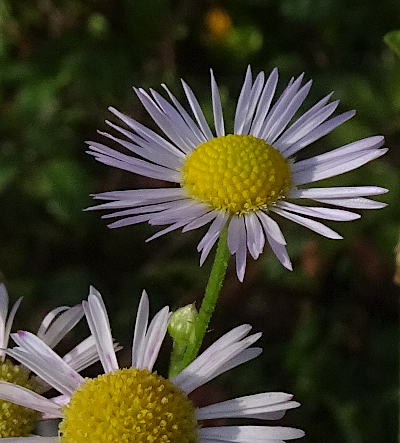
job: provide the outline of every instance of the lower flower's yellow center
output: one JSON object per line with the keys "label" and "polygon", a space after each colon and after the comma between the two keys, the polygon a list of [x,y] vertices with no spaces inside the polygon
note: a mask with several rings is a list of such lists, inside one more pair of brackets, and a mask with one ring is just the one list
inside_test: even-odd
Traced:
{"label": "lower flower's yellow center", "polygon": [[183,176],[183,181],[182,185],[192,197],[196,198],[216,209],[225,209],[234,214],[241,214],[260,209],[265,209],[283,197],[289,189],[291,184],[290,167],[279,151],[269,145],[263,140],[250,135],[228,135],[212,139],[198,146],[187,158],[182,168]]}
{"label": "lower flower's yellow center", "polygon": [[168,380],[147,370],[139,370],[135,368],[129,368],[98,376],[97,378],[88,380],[81,388],[74,393],[69,403],[64,409],[64,418],[59,426],[60,440],[64,443],[134,443],[198,443],[197,426],[194,408],[187,396]]}
{"label": "lower flower's yellow center", "polygon": [[[6,401],[0,400],[0,438],[13,437],[21,437],[28,436],[32,431],[36,425],[39,419],[39,413],[31,409],[26,408]],[[0,363],[0,380],[19,385],[31,390],[36,391],[38,386],[34,379],[30,378],[31,372],[24,367],[19,365],[15,365],[8,360]]]}

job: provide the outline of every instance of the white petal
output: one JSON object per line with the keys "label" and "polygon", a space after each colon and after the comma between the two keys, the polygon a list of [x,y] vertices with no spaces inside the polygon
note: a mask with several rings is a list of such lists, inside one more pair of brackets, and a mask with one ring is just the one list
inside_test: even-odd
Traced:
{"label": "white petal", "polygon": [[338,209],[334,209],[321,207],[313,207],[303,206],[297,205],[286,201],[282,201],[278,203],[277,202],[276,207],[292,212],[309,216],[328,220],[341,221],[348,221],[355,220],[361,217],[359,214],[351,212]]}
{"label": "white petal", "polygon": [[239,281],[243,282],[246,267],[247,251],[247,237],[244,216],[239,216],[240,222],[238,233],[238,247],[235,254],[236,264],[236,270]]}
{"label": "white petal", "polygon": [[151,371],[158,356],[160,348],[166,334],[169,320],[170,314],[168,306],[166,306],[156,314],[150,324],[145,338],[143,351],[142,355],[143,359],[138,365],[139,369],[145,368]]}
{"label": "white petal", "polygon": [[258,418],[262,413],[267,417],[269,412],[273,418],[277,411],[284,411],[299,406],[300,404],[291,400],[293,395],[277,392],[270,392],[268,393],[262,393],[238,398],[210,405],[196,410],[196,417],[198,420],[219,418],[232,418],[239,417]]}
{"label": "white petal", "polygon": [[355,111],[349,111],[335,117],[316,127],[315,129],[311,131],[305,136],[282,152],[285,158],[289,157],[315,141],[321,138],[351,118],[355,115]]}
{"label": "white petal", "polygon": [[212,438],[222,442],[230,442],[247,443],[258,442],[273,443],[277,441],[301,438],[305,435],[303,431],[295,428],[281,427],[276,426],[272,427],[268,426],[220,426],[218,427],[201,428],[199,431],[199,435],[201,439],[206,438]]}
{"label": "white petal", "polygon": [[251,211],[251,213],[245,215],[244,217],[246,226],[247,240],[247,247],[250,253],[254,259],[258,258],[262,251],[265,243],[265,239],[261,224],[255,213]]}
{"label": "white petal", "polygon": [[95,339],[98,353],[105,373],[108,373],[118,369],[118,365],[115,353],[108,316],[100,294],[95,288],[91,286],[87,302],[85,301],[82,303],[90,330]]}
{"label": "white petal", "polygon": [[[15,316],[18,309],[22,300],[21,296],[14,304],[9,313],[4,332],[3,343],[3,347],[6,348],[8,347],[8,343],[10,334]],[[3,359],[5,354],[4,351],[0,351],[0,355]]]}
{"label": "white petal", "polygon": [[271,249],[282,265],[287,269],[291,271],[293,270],[293,269],[290,258],[287,252],[286,247],[282,243],[278,242],[270,235],[266,232],[266,237]]}
{"label": "white petal", "polygon": [[54,348],[67,333],[80,321],[84,314],[82,306],[80,304],[68,309],[60,314],[52,323],[45,332],[40,337],[49,347]]}
{"label": "white petal", "polygon": [[274,95],[278,80],[278,72],[277,68],[274,68],[266,82],[258,104],[255,116],[250,129],[250,133],[256,137],[258,137],[263,127],[264,122],[267,115]]}
{"label": "white petal", "polygon": [[0,381],[0,398],[5,401],[20,405],[40,412],[50,414],[62,418],[63,416],[61,409],[58,405],[38,394],[28,389],[21,386],[3,381]]}
{"label": "white petal", "polygon": [[252,82],[252,76],[250,66],[248,66],[246,73],[244,82],[238,99],[237,104],[234,122],[234,134],[241,134],[244,126],[248,110],[251,92]]}
{"label": "white petal", "polygon": [[278,243],[282,245],[286,245],[286,241],[284,237],[278,224],[272,218],[262,211],[257,211],[257,215],[261,222],[264,228],[265,233],[270,237],[271,237]]}
{"label": "white petal", "polygon": [[276,213],[305,227],[320,234],[321,235],[333,239],[343,239],[340,235],[331,229],[319,222],[294,214],[288,212],[284,210],[276,208],[271,209]]}
{"label": "white petal", "polygon": [[213,210],[199,217],[192,222],[186,225],[182,230],[182,232],[185,232],[196,229],[205,225],[209,223],[214,220],[217,216],[217,212]]}
{"label": "white petal", "polygon": [[224,227],[228,219],[227,213],[223,212],[218,212],[215,219],[211,224],[207,232],[203,237],[197,247],[198,252],[202,251],[200,261],[200,266],[202,266],[210,251],[213,246],[220,235],[222,230]]}
{"label": "white petal", "polygon": [[143,291],[139,304],[136,319],[134,332],[134,336],[132,346],[132,367],[138,367],[138,364],[143,358],[144,341],[147,329],[149,313],[149,302],[148,297],[146,291]]}
{"label": "white petal", "polygon": [[[3,283],[0,283],[0,344],[1,348],[6,348],[7,346],[5,342],[5,332],[6,324],[8,309],[8,301],[9,301],[7,289]],[[1,353],[0,355],[2,356],[5,354]]]}
{"label": "white petal", "polygon": [[297,186],[309,183],[342,174],[362,166],[367,163],[375,159],[380,157],[386,153],[389,149],[373,149],[375,150],[363,151],[334,159],[330,161],[302,171],[293,173],[292,178],[294,185]]}
{"label": "white petal", "polygon": [[82,384],[86,381],[59,356],[50,348],[36,336],[26,331],[20,331],[16,334],[12,334],[13,340],[17,343],[19,347],[7,350],[7,354],[14,358],[39,376],[40,378],[63,394],[70,395]]}
{"label": "white petal", "polygon": [[385,193],[389,191],[387,189],[375,186],[360,186],[358,187],[327,187],[319,188],[297,189],[293,189],[288,196],[290,198],[301,198],[314,199],[321,198],[325,199],[340,198],[344,198],[359,197],[377,195]]}
{"label": "white petal", "polygon": [[16,437],[4,438],[2,439],[2,443],[58,443],[59,441],[58,437],[49,437],[35,436],[32,436],[28,437]]}
{"label": "white petal", "polygon": [[214,137],[205,118],[200,106],[193,92],[189,86],[188,86],[184,80],[181,80],[184,90],[190,106],[198,124],[203,133],[207,140],[214,138]]}
{"label": "white petal", "polygon": [[214,75],[212,69],[210,69],[211,81],[212,100],[214,120],[215,129],[217,137],[220,136],[224,136],[225,134],[224,121],[222,108],[220,96],[217,84],[215,80]]}
{"label": "white petal", "polygon": [[347,198],[339,199],[341,198],[325,199],[313,199],[316,201],[327,204],[349,208],[358,209],[379,209],[384,208],[388,204],[381,202],[376,201],[369,199],[361,197],[357,198]]}

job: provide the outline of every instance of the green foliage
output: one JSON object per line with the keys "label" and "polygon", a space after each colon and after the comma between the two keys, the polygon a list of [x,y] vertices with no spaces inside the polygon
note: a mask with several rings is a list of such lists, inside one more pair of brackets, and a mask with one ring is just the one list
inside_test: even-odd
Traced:
{"label": "green foliage", "polygon": [[[231,267],[207,339],[208,343],[239,323],[250,323],[263,332],[264,357],[233,371],[203,390],[203,403],[263,390],[283,390],[295,393],[303,407],[290,412],[283,423],[306,429],[308,442],[344,443],[395,441],[398,315],[396,289],[392,283],[394,252],[399,230],[400,154],[400,61],[382,40],[399,52],[399,31],[387,32],[398,27],[399,3],[385,0],[378,5],[340,0],[284,0],[277,2],[257,0],[229,0],[220,7],[214,2],[150,0],[144,2],[92,0],[28,1],[0,1],[0,128],[0,199],[2,216],[0,220],[0,271],[12,298],[25,297],[15,326],[36,329],[41,315],[55,305],[79,303],[92,283],[104,294],[116,339],[125,346],[122,356],[127,362],[134,316],[142,288],[149,292],[153,312],[167,303],[174,309],[201,299],[212,258],[200,269],[195,249],[202,232],[172,233],[148,244],[143,241],[156,231],[145,224],[111,231],[97,213],[81,211],[91,204],[89,193],[154,186],[154,182],[100,165],[85,154],[84,140],[101,140],[95,129],[104,130],[108,106],[114,106],[155,128],[131,90],[132,85],[156,88],[164,81],[182,99],[180,76],[189,81],[210,118],[209,67],[213,67],[220,87],[227,122],[232,122],[235,101],[248,62],[255,71],[279,67],[282,84],[303,71],[315,81],[305,108],[333,89],[341,102],[340,111],[356,108],[358,115],[304,153],[305,157],[369,135],[384,134],[391,151],[385,157],[350,174],[323,181],[323,185],[339,186],[373,184],[390,188],[390,193],[379,198],[389,205],[382,211],[364,211],[360,221],[329,224],[345,236],[343,241],[325,240],[292,223],[282,223],[295,270],[291,273],[282,268],[268,251],[256,262],[250,260],[244,284],[239,284]],[[218,10],[215,21],[210,23],[210,11]],[[167,365],[167,354],[161,368]]]}
{"label": "green foliage", "polygon": [[400,30],[396,30],[388,33],[384,36],[384,40],[387,45],[399,56],[400,56]]}

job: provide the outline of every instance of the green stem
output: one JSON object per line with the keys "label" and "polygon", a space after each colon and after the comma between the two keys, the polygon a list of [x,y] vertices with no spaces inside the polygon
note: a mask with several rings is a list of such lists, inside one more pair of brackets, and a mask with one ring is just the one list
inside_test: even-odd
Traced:
{"label": "green stem", "polygon": [[227,230],[226,228],[221,232],[214,261],[202,303],[197,317],[195,321],[195,333],[193,339],[189,342],[181,364],[180,370],[184,369],[189,364],[196,358],[202,343],[217,302],[218,297],[224,280],[228,263],[230,257],[230,253],[227,244]]}

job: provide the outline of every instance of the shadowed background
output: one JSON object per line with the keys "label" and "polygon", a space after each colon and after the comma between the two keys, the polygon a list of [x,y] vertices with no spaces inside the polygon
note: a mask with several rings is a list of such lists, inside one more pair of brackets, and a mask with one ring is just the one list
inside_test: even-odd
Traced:
{"label": "shadowed background", "polygon": [[[89,283],[101,290],[109,310],[115,338],[125,346],[119,359],[127,365],[136,309],[142,288],[147,288],[154,313],[166,303],[175,308],[201,298],[213,256],[200,269],[195,248],[203,232],[172,233],[146,245],[144,241],[156,230],[144,224],[110,231],[98,213],[83,213],[82,209],[92,204],[89,193],[166,185],[101,165],[85,154],[84,140],[101,140],[95,129],[104,129],[110,104],[155,129],[131,90],[132,85],[159,89],[163,81],[182,99],[181,76],[193,87],[211,122],[209,70],[212,66],[221,90],[226,122],[232,121],[234,108],[247,64],[251,64],[254,71],[280,69],[280,92],[290,77],[304,72],[315,81],[303,109],[332,90],[341,102],[339,110],[357,109],[357,116],[303,152],[306,157],[367,136],[383,133],[391,150],[386,156],[357,171],[325,181],[323,185],[377,185],[389,188],[391,192],[379,198],[390,205],[380,211],[364,211],[361,220],[348,223],[327,223],[345,236],[343,241],[326,240],[292,223],[282,222],[295,272],[284,270],[267,249],[256,263],[250,258],[244,283],[238,283],[232,266],[229,271],[206,344],[240,323],[247,322],[265,333],[259,343],[264,349],[263,356],[215,380],[194,394],[201,404],[266,390],[293,391],[302,406],[280,422],[306,429],[308,442],[395,442],[397,366],[397,294],[393,281],[396,243],[399,235],[400,59],[383,43],[383,35],[399,26],[400,5],[388,0],[367,6],[363,1],[327,0],[234,0],[225,2],[171,1],[115,1],[51,0],[19,1],[3,0],[0,5],[0,135],[0,278],[6,283],[12,300],[25,296],[14,327],[36,330],[44,313],[57,305],[78,303],[87,296]],[[86,330],[83,324],[61,346],[60,351],[68,350]],[[157,368],[166,374],[168,341]]]}

